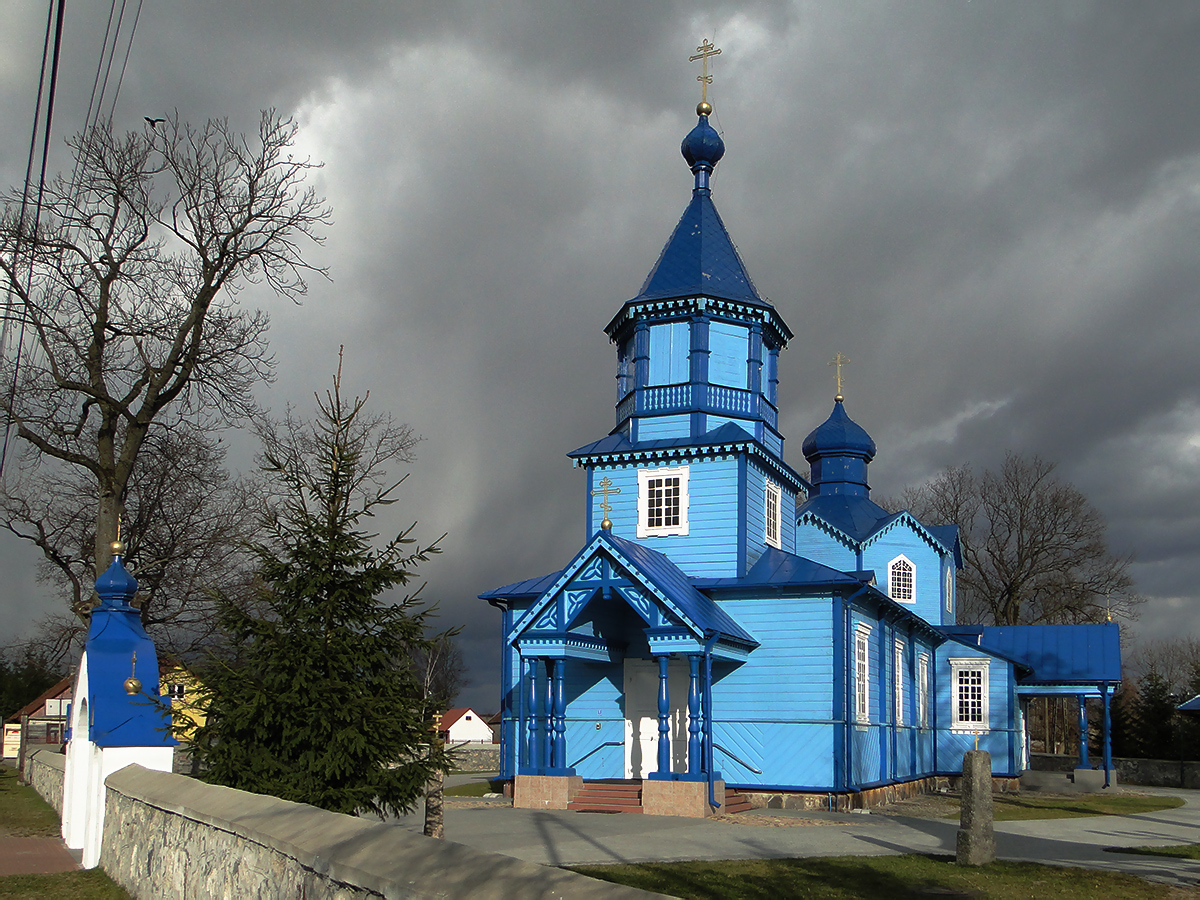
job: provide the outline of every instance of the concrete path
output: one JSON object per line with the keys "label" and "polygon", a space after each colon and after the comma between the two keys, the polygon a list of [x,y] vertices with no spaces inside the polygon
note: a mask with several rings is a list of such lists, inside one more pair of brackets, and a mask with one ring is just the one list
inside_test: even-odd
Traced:
{"label": "concrete path", "polygon": [[39,874],[48,874],[75,870],[79,868],[79,859],[68,850],[61,839],[49,837],[18,837],[0,834],[0,876]]}
{"label": "concrete path", "polygon": [[[732,817],[733,822],[624,814],[614,815],[513,809],[505,805],[447,800],[445,816],[447,839],[549,866],[708,859],[813,857],[843,855],[881,855],[914,852],[953,855],[958,821],[855,814],[816,813],[787,810],[755,810]],[[1183,797],[1186,805],[1177,809],[1125,817],[1110,816],[996,823],[997,855],[1004,859],[1123,871],[1153,879],[1200,886],[1200,862],[1104,852],[1106,847],[1157,846],[1200,842],[1200,792],[1142,788],[1136,791]],[[396,822],[398,826],[420,833],[424,815],[420,810]]]}

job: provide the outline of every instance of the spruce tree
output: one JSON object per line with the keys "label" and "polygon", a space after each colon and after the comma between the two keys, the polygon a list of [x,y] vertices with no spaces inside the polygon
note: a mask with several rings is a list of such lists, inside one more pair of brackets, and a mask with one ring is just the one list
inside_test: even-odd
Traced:
{"label": "spruce tree", "polygon": [[413,592],[396,599],[388,592],[411,582],[414,568],[438,548],[416,546],[410,528],[384,543],[364,528],[364,521],[393,501],[398,482],[385,481],[385,464],[412,461],[416,439],[409,428],[364,411],[367,398],[342,399],[340,360],[332,391],[317,399],[317,416],[310,424],[292,418],[260,427],[264,468],[276,490],[266,521],[267,542],[255,547],[260,583],[254,602],[221,601],[221,624],[227,652],[200,672],[208,720],[194,738],[206,780],[349,814],[366,811],[392,815],[411,809],[433,774],[445,765],[432,734],[432,717],[410,663],[413,654],[431,646],[425,635],[430,610]]}

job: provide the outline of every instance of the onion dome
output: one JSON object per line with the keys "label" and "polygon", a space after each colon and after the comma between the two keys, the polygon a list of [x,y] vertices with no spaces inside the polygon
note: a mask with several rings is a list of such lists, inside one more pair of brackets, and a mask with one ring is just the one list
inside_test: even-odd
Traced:
{"label": "onion dome", "polygon": [[811,479],[817,495],[837,494],[869,496],[866,471],[867,465],[876,455],[876,445],[866,431],[848,416],[839,396],[828,419],[808,435],[802,446],[803,453],[811,468]]}
{"label": "onion dome", "polygon": [[138,582],[125,568],[119,555],[113,559],[109,568],[95,581],[95,590],[101,599],[103,607],[111,609],[129,609],[129,602],[137,592]]}
{"label": "onion dome", "polygon": [[711,170],[723,157],[725,150],[724,142],[718,133],[709,123],[708,114],[700,114],[698,123],[681,142],[681,152],[686,162],[694,171],[699,166],[706,166]]}

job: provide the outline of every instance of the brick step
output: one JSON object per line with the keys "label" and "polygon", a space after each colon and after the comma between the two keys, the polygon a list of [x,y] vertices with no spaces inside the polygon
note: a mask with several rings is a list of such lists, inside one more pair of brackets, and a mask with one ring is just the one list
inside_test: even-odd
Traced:
{"label": "brick step", "polygon": [[574,798],[567,806],[569,810],[591,812],[620,812],[641,813],[641,782],[597,782],[584,785]]}
{"label": "brick step", "polygon": [[595,804],[579,805],[574,802],[572,802],[567,805],[568,810],[589,813],[637,814],[642,814],[643,810],[640,805],[632,806],[622,806],[602,804],[600,803]]}
{"label": "brick step", "polygon": [[720,812],[726,814],[735,814],[750,810],[755,808],[747,798],[736,791],[726,789],[725,795],[725,802]]}

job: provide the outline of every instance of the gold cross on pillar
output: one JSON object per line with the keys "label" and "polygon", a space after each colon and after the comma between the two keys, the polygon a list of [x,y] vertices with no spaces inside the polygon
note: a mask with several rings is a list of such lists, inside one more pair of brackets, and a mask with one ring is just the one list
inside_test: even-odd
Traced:
{"label": "gold cross on pillar", "polygon": [[608,494],[621,493],[621,489],[613,487],[613,484],[606,474],[598,484],[599,489],[590,491],[592,496],[602,494],[603,498],[600,507],[604,512],[604,518],[601,523],[601,530],[611,530],[613,524],[609,518],[609,514],[611,511],[611,506],[608,501]]}
{"label": "gold cross on pillar", "polygon": [[835,402],[841,402],[844,400],[843,393],[843,384],[842,367],[851,361],[839,352],[831,362],[826,365],[836,366],[836,371],[837,393],[835,397]]}
{"label": "gold cross on pillar", "polygon": [[702,105],[707,107],[707,86],[712,83],[712,76],[708,71],[707,65],[709,57],[717,55],[723,52],[705,38],[702,43],[697,49],[697,54],[689,57],[690,63],[702,59],[703,74],[696,78],[702,85]]}

